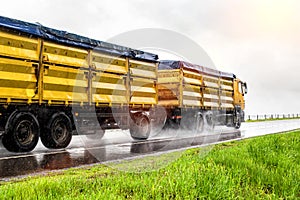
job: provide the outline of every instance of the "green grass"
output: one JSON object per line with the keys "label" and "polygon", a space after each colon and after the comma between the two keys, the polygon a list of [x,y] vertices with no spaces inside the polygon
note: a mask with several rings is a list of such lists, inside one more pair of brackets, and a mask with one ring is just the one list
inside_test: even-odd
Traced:
{"label": "green grass", "polygon": [[[0,199],[300,199],[300,131],[296,131],[288,133],[271,135],[240,141],[230,142],[217,145],[209,151],[202,148],[188,150],[180,154],[177,152],[156,157],[152,157],[112,164],[110,166],[100,165],[83,169],[72,169],[37,177],[29,177],[24,179],[0,183]],[[128,171],[117,170],[122,168]],[[143,170],[147,165],[148,169]],[[169,165],[165,166],[167,161]],[[159,170],[150,170],[154,168]],[[135,170],[139,172],[134,174]]]}

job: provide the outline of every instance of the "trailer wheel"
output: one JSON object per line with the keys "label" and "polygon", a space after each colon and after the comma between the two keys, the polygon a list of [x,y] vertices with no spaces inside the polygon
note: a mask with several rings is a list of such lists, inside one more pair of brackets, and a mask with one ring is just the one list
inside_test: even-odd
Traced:
{"label": "trailer wheel", "polygon": [[165,125],[167,120],[167,114],[165,108],[157,106],[153,109],[150,109],[151,127],[151,134],[156,135],[157,135],[161,132]]}
{"label": "trailer wheel", "polygon": [[37,120],[35,116],[30,113],[20,112],[22,113],[18,113],[12,114],[12,115],[10,119],[7,123],[7,131],[2,140],[3,145],[8,151],[17,152],[29,152],[33,150],[36,146],[38,142],[39,136],[39,125]]}
{"label": "trailer wheel", "polygon": [[136,140],[145,140],[149,137],[151,128],[150,122],[147,116],[140,114],[141,115],[137,115],[132,121],[130,125],[130,133],[132,138]]}
{"label": "trailer wheel", "polygon": [[205,126],[205,129],[210,132],[213,131],[214,131],[215,125],[213,117],[213,113],[209,111],[205,113],[204,116],[205,124],[204,122]]}
{"label": "trailer wheel", "polygon": [[204,129],[204,120],[202,114],[198,114],[196,120],[196,129],[197,133],[202,133]]}
{"label": "trailer wheel", "polygon": [[69,117],[64,113],[55,113],[51,118],[48,124],[45,128],[45,129],[41,134],[41,140],[44,146],[48,148],[55,149],[64,148],[68,146],[71,141],[72,137],[72,130],[71,121]]}
{"label": "trailer wheel", "polygon": [[203,132],[204,126],[204,120],[202,114],[193,112],[189,112],[191,113],[185,113],[182,117],[180,124],[182,129],[187,130],[193,131],[194,132],[199,133]]}

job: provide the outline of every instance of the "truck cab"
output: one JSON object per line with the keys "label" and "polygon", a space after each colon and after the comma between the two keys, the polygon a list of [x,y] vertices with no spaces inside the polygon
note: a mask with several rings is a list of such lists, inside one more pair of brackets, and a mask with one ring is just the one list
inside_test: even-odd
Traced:
{"label": "truck cab", "polygon": [[245,102],[244,95],[247,94],[247,83],[245,82],[243,82],[239,79],[235,79],[234,82],[234,105],[239,106],[243,111],[245,108]]}
{"label": "truck cab", "polygon": [[234,78],[234,103],[233,122],[233,126],[238,129],[241,125],[242,124],[240,123],[245,121],[244,116],[245,116],[244,112],[245,106],[245,102],[244,95],[247,94],[248,91],[246,82],[242,82],[240,79],[236,78],[235,80]]}

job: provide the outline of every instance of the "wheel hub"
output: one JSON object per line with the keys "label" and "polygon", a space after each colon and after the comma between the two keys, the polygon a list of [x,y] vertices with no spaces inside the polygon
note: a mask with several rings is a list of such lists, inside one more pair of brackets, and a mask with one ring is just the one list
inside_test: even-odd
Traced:
{"label": "wheel hub", "polygon": [[54,129],[53,131],[53,135],[55,139],[55,140],[59,141],[63,141],[65,138],[67,134],[67,130],[66,125],[61,122],[57,122],[59,123],[56,123],[53,129]]}
{"label": "wheel hub", "polygon": [[33,139],[34,135],[32,129],[32,123],[28,120],[24,120],[20,122],[16,128],[16,135],[17,139],[21,144],[26,145],[31,143]]}

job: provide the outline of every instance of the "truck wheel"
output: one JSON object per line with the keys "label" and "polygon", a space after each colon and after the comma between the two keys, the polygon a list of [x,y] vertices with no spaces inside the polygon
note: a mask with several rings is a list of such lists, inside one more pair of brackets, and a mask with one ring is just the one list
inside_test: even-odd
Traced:
{"label": "truck wheel", "polygon": [[204,120],[202,115],[200,114],[198,114],[196,120],[196,129],[197,133],[202,133],[204,129]]}
{"label": "truck wheel", "polygon": [[204,122],[205,126],[205,129],[210,132],[213,131],[214,131],[215,125],[213,118],[213,113],[209,111],[207,113],[206,112],[204,116],[205,124]]}
{"label": "truck wheel", "polygon": [[136,116],[134,120],[133,119],[130,125],[130,133],[132,138],[138,140],[145,140],[149,137],[151,128],[150,122],[147,116],[146,116],[142,114],[137,116]]}
{"label": "truck wheel", "polygon": [[158,135],[163,129],[166,123],[167,119],[167,114],[165,108],[158,106],[153,109],[150,109],[151,127],[151,134],[156,135]]}
{"label": "truck wheel", "polygon": [[193,112],[188,112],[190,113],[185,113],[182,117],[181,121],[181,125],[180,123],[182,129],[186,130],[195,131],[193,132],[201,133],[203,131],[204,125],[203,116],[201,114]]}
{"label": "truck wheel", "polygon": [[55,113],[51,118],[48,124],[45,128],[45,129],[41,134],[41,140],[44,146],[48,148],[56,149],[63,148],[67,147],[71,141],[72,137],[72,130],[71,121],[69,117],[66,114],[62,113]]}
{"label": "truck wheel", "polygon": [[36,146],[38,142],[39,136],[39,125],[37,120],[35,116],[30,113],[25,113],[21,112],[23,113],[18,113],[14,114],[8,122],[6,134],[3,137],[2,141],[3,145],[8,151],[17,152],[29,152],[33,150]]}
{"label": "truck wheel", "polygon": [[238,112],[235,120],[234,127],[235,129],[239,129],[241,125],[241,118],[239,113]]}
{"label": "truck wheel", "polygon": [[239,129],[240,128],[242,119],[241,118],[241,110],[237,108],[236,108],[233,115],[233,125],[235,129]]}

